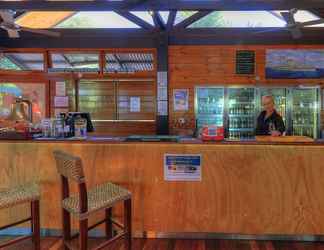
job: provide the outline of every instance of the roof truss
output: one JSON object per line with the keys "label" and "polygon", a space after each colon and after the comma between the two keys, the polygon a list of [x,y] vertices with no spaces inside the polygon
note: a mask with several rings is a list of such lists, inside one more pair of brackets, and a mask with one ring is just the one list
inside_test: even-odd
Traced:
{"label": "roof truss", "polygon": [[225,0],[216,1],[204,0],[200,1],[190,0],[182,1],[184,0],[133,0],[115,1],[109,2],[105,0],[85,1],[59,1],[32,0],[30,1],[0,1],[0,9],[10,9],[20,11],[28,11],[32,10],[43,11],[57,11],[61,10],[72,11],[113,11],[148,10],[156,11],[169,10],[228,10],[276,10],[297,8],[300,9],[309,10],[323,8],[324,4],[322,0],[229,0],[231,1]]}
{"label": "roof truss", "polygon": [[[21,15],[22,10],[28,11],[33,10],[71,10],[76,11],[95,10],[112,10],[132,22],[144,29],[84,29],[60,30],[63,39],[67,46],[74,43],[75,39],[84,40],[84,44],[79,47],[87,47],[89,39],[104,37],[111,38],[111,47],[138,47],[146,45],[146,47],[154,47],[161,32],[170,37],[170,41],[176,44],[186,43],[191,44],[220,43],[218,42],[229,43],[230,38],[234,41],[260,41],[269,41],[269,37],[273,38],[273,33],[266,33],[262,35],[254,35],[252,30],[231,28],[231,29],[214,28],[202,29],[187,29],[187,27],[216,10],[267,10],[278,18],[281,18],[270,10],[287,9],[291,7],[295,7],[313,12],[317,16],[324,17],[324,4],[322,0],[306,0],[302,1],[294,0],[275,0],[271,1],[267,0],[259,0],[255,1],[247,0],[194,1],[172,0],[125,0],[121,2],[107,2],[107,0],[96,0],[91,2],[81,1],[83,2],[69,1],[65,2],[57,1],[32,0],[21,2],[5,2],[6,9],[11,9],[18,10]],[[11,47],[24,47],[16,45],[24,42],[26,47],[33,43],[33,47],[56,47],[58,40],[51,38],[29,34],[22,32],[22,38],[17,40],[5,39],[2,44],[7,45],[9,40],[13,42]],[[136,10],[149,10],[154,22],[154,26],[137,16],[131,13],[129,9]],[[174,24],[178,10],[200,10],[176,25]],[[324,33],[322,28],[316,28],[308,32],[304,29],[305,38],[301,40],[307,43],[316,40],[316,36],[315,31],[319,33]],[[291,39],[289,32],[279,29],[275,36],[281,44],[285,38],[290,42],[296,42]],[[165,24],[158,10],[170,10],[168,21]],[[218,39],[217,36],[228,36],[224,39]],[[0,1],[0,9],[4,7],[4,3]],[[125,38],[123,43],[118,42],[120,38]],[[103,46],[98,41],[97,47]],[[41,38],[36,42],[34,37]],[[261,28],[257,30],[265,30],[265,28]],[[44,46],[46,41],[49,45]],[[318,34],[318,39],[322,35]],[[238,36],[234,40],[233,36]]]}

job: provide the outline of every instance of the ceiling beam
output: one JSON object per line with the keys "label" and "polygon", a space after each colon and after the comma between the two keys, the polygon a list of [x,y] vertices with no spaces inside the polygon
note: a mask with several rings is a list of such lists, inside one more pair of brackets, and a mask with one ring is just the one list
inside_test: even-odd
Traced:
{"label": "ceiling beam", "polygon": [[37,34],[33,34],[28,32],[20,32],[20,39],[13,39],[9,38],[6,32],[0,29],[0,48],[134,48],[155,48],[156,41],[158,36],[158,32],[152,32],[141,29],[63,29],[56,29],[61,35],[60,39]]}
{"label": "ceiling beam", "polygon": [[197,21],[213,12],[211,11],[200,11],[185,19],[181,22],[175,25],[174,28],[177,29],[182,29],[186,28]]}
{"label": "ceiling beam", "polygon": [[149,30],[154,30],[154,26],[153,26],[137,16],[127,11],[115,11],[116,13],[132,22],[136,24],[144,29]]}
{"label": "ceiling beam", "polygon": [[166,29],[166,25],[163,20],[162,17],[158,11],[154,11],[152,16],[155,26],[159,28],[160,30],[164,30]]}
{"label": "ceiling beam", "polygon": [[[138,29],[128,29],[128,32],[124,30],[115,31],[112,29],[99,29],[99,31],[92,31],[90,34],[86,31],[74,30],[62,31],[62,37],[58,39],[21,32],[21,38],[17,39],[12,39],[8,38],[6,32],[0,30],[0,48],[46,48],[50,49],[65,48],[71,48],[75,49],[82,48],[90,49],[115,48],[156,48],[160,45],[161,41],[159,37],[159,33],[144,32]],[[312,45],[313,44],[323,44],[324,38],[324,28],[303,28],[303,37],[300,39],[292,39],[290,32],[284,29],[280,29],[276,31],[260,33],[256,34],[256,32],[261,31],[271,30],[271,28],[208,28],[198,28],[192,29],[189,28],[181,30],[173,30],[165,33],[170,45],[235,45],[244,44],[257,45],[302,44]]]}
{"label": "ceiling beam", "polygon": [[150,10],[154,11],[163,10],[220,10],[227,11],[250,10],[286,10],[294,8],[309,10],[323,8],[323,0],[278,0],[274,1],[264,0],[234,0],[230,1],[224,0],[215,1],[205,0],[200,1],[192,0],[182,1],[184,0],[145,0],[147,1],[134,0],[135,2],[131,3],[127,1],[108,1],[104,0],[88,1],[65,1],[64,4],[60,1],[30,0],[32,1],[0,1],[0,9],[10,9],[20,11],[32,11],[30,10],[39,11],[57,11],[61,10],[72,11],[112,11],[125,10],[123,11],[132,10]]}
{"label": "ceiling beam", "polygon": [[170,11],[168,19],[166,28],[168,29],[166,30],[170,30],[172,29],[176,18],[177,12],[178,11]]}

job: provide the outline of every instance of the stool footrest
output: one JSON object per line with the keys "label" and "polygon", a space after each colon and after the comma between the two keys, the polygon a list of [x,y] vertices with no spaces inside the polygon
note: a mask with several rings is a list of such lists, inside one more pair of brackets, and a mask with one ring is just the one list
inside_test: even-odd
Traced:
{"label": "stool footrest", "polygon": [[119,240],[121,238],[126,236],[126,233],[124,232],[119,234],[118,234],[109,240],[92,249],[93,250],[99,250],[103,249],[109,245],[110,244],[117,240]]}
{"label": "stool footrest", "polygon": [[[94,224],[89,227],[88,226],[88,231],[89,231],[104,223],[108,221],[110,221],[114,224],[120,227],[122,225],[116,222],[111,219],[112,220],[107,219],[103,219],[98,222]],[[70,239],[74,239],[78,237],[80,235],[79,231],[78,233],[76,233],[70,237]]]}
{"label": "stool footrest", "polygon": [[0,249],[3,248],[4,248],[13,244],[29,239],[33,238],[32,237],[31,235],[27,236],[24,236],[13,239],[8,241],[1,244],[0,245]]}
{"label": "stool footrest", "polygon": [[2,227],[0,227],[0,231],[8,228],[13,227],[20,224],[27,222],[32,220],[32,217],[31,217],[24,219],[20,221],[7,225],[6,225]]}
{"label": "stool footrest", "polygon": [[[109,240],[104,242],[98,246],[90,250],[99,250],[103,249],[115,241],[121,239],[119,238],[125,237],[127,233],[123,232],[123,233],[118,234]],[[69,240],[65,241],[63,241],[63,245],[67,247],[71,250],[75,250],[77,249],[73,246],[72,241],[74,239],[79,235],[79,233],[75,235]]]}

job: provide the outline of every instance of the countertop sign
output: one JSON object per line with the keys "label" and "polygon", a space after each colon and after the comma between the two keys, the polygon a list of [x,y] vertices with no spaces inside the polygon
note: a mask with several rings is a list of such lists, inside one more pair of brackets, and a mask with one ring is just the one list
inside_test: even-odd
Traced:
{"label": "countertop sign", "polygon": [[246,75],[250,75],[255,74],[255,52],[250,50],[238,50],[236,53],[236,74]]}
{"label": "countertop sign", "polygon": [[201,154],[164,154],[164,179],[167,181],[202,181],[201,162]]}

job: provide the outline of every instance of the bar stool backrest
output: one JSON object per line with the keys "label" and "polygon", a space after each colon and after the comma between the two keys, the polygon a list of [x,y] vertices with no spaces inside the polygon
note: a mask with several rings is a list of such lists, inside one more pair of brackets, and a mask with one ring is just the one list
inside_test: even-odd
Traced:
{"label": "bar stool backrest", "polygon": [[68,180],[70,179],[78,184],[80,205],[79,203],[80,213],[84,213],[88,211],[87,202],[87,189],[85,181],[85,177],[83,169],[82,162],[81,158],[71,155],[57,149],[54,153],[54,157],[56,162],[56,166],[59,174],[61,175],[62,191],[62,200],[67,198],[70,196],[69,189],[69,185]]}
{"label": "bar stool backrest", "polygon": [[59,174],[78,183],[82,183],[85,182],[85,178],[82,165],[82,160],[78,157],[68,154],[62,151],[56,150],[58,151],[54,151],[54,155],[56,162],[57,169]]}

